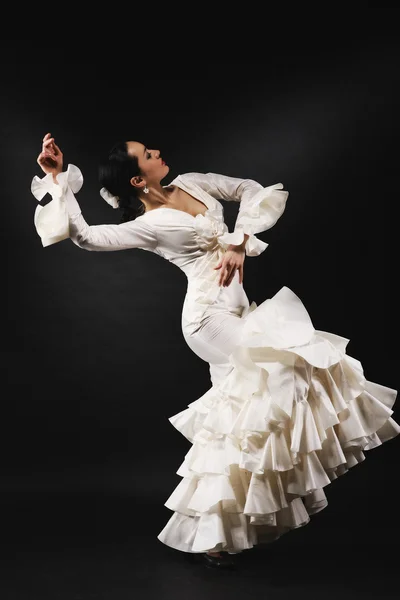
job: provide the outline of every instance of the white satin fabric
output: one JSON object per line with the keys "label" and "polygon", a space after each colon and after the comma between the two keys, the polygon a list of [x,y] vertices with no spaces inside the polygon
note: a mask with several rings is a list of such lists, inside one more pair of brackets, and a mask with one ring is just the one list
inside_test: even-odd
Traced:
{"label": "white satin fabric", "polygon": [[41,238],[43,248],[63,240],[69,238],[69,216],[65,200],[68,187],[73,192],[78,192],[82,186],[83,182],[83,178],[79,169],[73,165],[69,165],[67,171],[60,173],[57,178],[58,185],[54,184],[52,174],[47,174],[44,178],[34,177],[31,184],[31,192],[40,202],[47,193],[52,196],[52,200],[44,206],[37,205],[34,216],[34,223],[38,234]]}
{"label": "white satin fabric", "polygon": [[[182,312],[182,329],[186,342],[199,357],[209,363],[212,385],[207,392],[168,420],[192,445],[176,473],[183,478],[164,504],[173,514],[157,537],[162,543],[185,552],[226,551],[234,553],[277,539],[284,533],[307,524],[311,515],[325,508],[328,504],[324,489],[329,483],[365,459],[365,452],[398,435],[400,427],[392,417],[397,391],[366,379],[360,362],[346,354],[347,339],[330,333],[315,330],[310,317],[300,299],[287,286],[259,305],[250,304],[237,273],[229,287],[218,286],[219,271],[214,269],[229,244],[240,244],[247,232],[246,256],[257,256],[268,246],[254,235],[272,227],[283,213],[288,195],[279,184],[265,188],[256,182],[211,174],[192,173],[178,176],[172,183],[185,190],[205,205],[205,213],[195,217],[176,209],[160,207],[124,224],[91,226],[86,223],[73,193],[83,184],[79,169],[70,164],[67,172],[62,174],[59,189],[48,179],[34,179],[32,191],[39,200],[48,190],[57,203],[43,215],[40,210],[35,221],[44,246],[66,238],[65,213],[68,217],[68,235],[76,245],[87,250],[106,251],[139,248],[154,252],[179,267],[187,276],[187,289]],[[229,233],[223,219],[223,208],[218,199],[239,201],[239,210],[234,232]]]}

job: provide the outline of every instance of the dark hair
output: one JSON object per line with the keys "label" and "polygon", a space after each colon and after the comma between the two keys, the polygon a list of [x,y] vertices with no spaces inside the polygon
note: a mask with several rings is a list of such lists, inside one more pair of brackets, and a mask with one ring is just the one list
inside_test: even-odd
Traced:
{"label": "dark hair", "polygon": [[138,199],[136,195],[135,189],[130,182],[131,178],[140,174],[137,158],[128,154],[126,142],[119,142],[113,146],[108,155],[108,161],[99,165],[99,177],[100,185],[105,188],[113,195],[119,197],[119,209],[122,210],[121,223],[132,220],[145,212],[145,207]]}

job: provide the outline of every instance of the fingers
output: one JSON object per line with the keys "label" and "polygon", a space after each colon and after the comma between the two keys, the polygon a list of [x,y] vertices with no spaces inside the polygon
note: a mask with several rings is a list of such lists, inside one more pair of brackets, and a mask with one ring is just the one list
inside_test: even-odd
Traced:
{"label": "fingers", "polygon": [[63,159],[63,155],[60,149],[49,132],[44,136],[42,146],[42,151],[38,157],[37,161],[40,166],[54,166],[54,164],[59,164]]}
{"label": "fingers", "polygon": [[55,160],[56,158],[56,156],[52,148],[53,147],[47,147],[43,149],[39,156],[40,156],[44,158],[49,157]]}
{"label": "fingers", "polygon": [[40,167],[54,168],[57,163],[56,158],[53,154],[47,151],[45,152],[41,152],[38,157],[37,159],[37,163],[38,163]]}
{"label": "fingers", "polygon": [[60,149],[56,143],[54,142],[53,141],[53,145],[55,152],[56,155],[62,155],[62,153]]}
{"label": "fingers", "polygon": [[48,134],[44,137],[48,138],[43,141],[42,148],[42,152],[43,156],[47,156],[52,158],[55,159],[53,142],[53,138],[47,136],[50,134]]}
{"label": "fingers", "polygon": [[38,164],[43,164],[46,159],[46,154],[43,152],[41,152],[38,157],[37,160]]}
{"label": "fingers", "polygon": [[223,285],[225,287],[229,286],[233,279],[235,275],[236,271],[236,267],[234,267],[230,270],[229,271],[227,266],[226,270],[220,274],[219,285]]}
{"label": "fingers", "polygon": [[239,283],[242,284],[243,282],[243,265],[241,265],[238,270],[239,272]]}
{"label": "fingers", "polygon": [[63,156],[61,151],[55,143],[51,133],[47,133],[44,137],[42,143],[42,150],[37,158],[37,163],[46,174],[50,173],[54,173],[62,167]]}
{"label": "fingers", "polygon": [[42,150],[45,150],[45,148],[49,148],[50,149],[56,154],[62,154],[61,150],[55,142],[54,137],[52,137],[50,133],[47,133],[44,137],[43,139]]}
{"label": "fingers", "polygon": [[48,138],[47,140],[43,142],[42,147],[43,151],[44,150],[47,148],[52,148],[52,147],[54,143],[54,138]]}
{"label": "fingers", "polygon": [[219,276],[219,286],[223,285],[225,287],[230,285],[234,278],[237,270],[238,271],[239,283],[243,283],[243,260],[233,260],[230,258],[227,259],[225,254],[225,256],[220,262],[215,269],[222,267]]}

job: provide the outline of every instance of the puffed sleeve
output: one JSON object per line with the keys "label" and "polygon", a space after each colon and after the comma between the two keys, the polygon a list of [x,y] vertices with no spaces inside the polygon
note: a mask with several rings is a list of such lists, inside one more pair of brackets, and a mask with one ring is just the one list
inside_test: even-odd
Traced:
{"label": "puffed sleeve", "polygon": [[283,190],[283,184],[279,183],[266,187],[251,179],[242,179],[214,173],[189,173],[184,176],[190,180],[216,199],[231,200],[240,203],[239,210],[233,233],[226,233],[218,239],[223,246],[242,244],[245,233],[249,235],[245,248],[247,256],[257,256],[267,248],[268,244],[256,238],[255,234],[268,230],[276,223],[285,210],[288,192]]}
{"label": "puffed sleeve", "polygon": [[140,218],[120,224],[88,225],[83,216],[79,205],[74,194],[82,187],[83,179],[81,171],[74,165],[70,164],[65,172],[60,173],[57,177],[58,185],[54,182],[51,174],[46,175],[42,180],[36,176],[32,181],[31,190],[36,199],[41,200],[47,192],[52,196],[52,200],[44,206],[38,206],[35,211],[34,222],[44,247],[69,238],[80,248],[91,251],[114,251],[135,248],[140,248],[146,250],[154,250],[158,244],[155,230]]}

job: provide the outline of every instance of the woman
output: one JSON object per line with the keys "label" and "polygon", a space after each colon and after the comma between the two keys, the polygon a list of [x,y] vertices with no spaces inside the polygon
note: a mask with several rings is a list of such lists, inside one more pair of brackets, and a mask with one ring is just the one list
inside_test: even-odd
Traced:
{"label": "woman", "polygon": [[[257,256],[268,246],[254,235],[272,227],[284,212],[288,194],[280,183],[265,188],[255,181],[214,174],[190,173],[178,176],[167,187],[160,184],[170,171],[158,152],[132,140],[115,146],[100,169],[101,193],[108,203],[123,210],[121,224],[88,226],[74,195],[84,182],[79,169],[71,164],[63,173],[63,154],[50,134],[46,135],[37,161],[46,176],[32,180],[32,192],[39,201],[48,191],[54,201],[36,208],[35,223],[44,247],[68,237],[81,248],[99,252],[139,248],[157,253],[180,268],[187,276],[187,288],[182,315],[182,332],[190,348],[210,366],[212,388],[169,421],[193,444],[177,472],[183,479],[164,504],[174,513],[158,536],[159,541],[184,552],[201,555],[209,566],[233,567],[232,554],[275,540],[287,531],[308,524],[311,515],[328,506],[323,487],[366,458],[363,453],[400,434],[400,427],[391,417],[397,391],[364,379],[362,363],[346,354],[347,339],[315,329],[300,299],[285,286],[272,298],[250,306],[242,284],[244,256]],[[228,233],[219,199],[237,201],[239,210],[234,232]]]}

